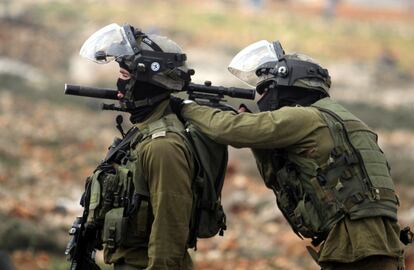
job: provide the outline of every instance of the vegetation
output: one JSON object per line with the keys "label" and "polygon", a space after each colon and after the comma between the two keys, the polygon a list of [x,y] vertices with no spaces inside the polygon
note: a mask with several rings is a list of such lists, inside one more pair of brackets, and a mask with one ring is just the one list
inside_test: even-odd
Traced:
{"label": "vegetation", "polygon": [[192,46],[216,47],[234,54],[244,46],[260,39],[274,40],[278,39],[282,41],[286,48],[303,52],[321,59],[338,61],[352,59],[360,61],[375,61],[384,48],[388,48],[397,54],[403,68],[414,72],[414,54],[411,53],[414,40],[414,30],[411,26],[412,18],[389,21],[383,20],[372,20],[368,17],[364,20],[356,20],[346,17],[329,20],[319,15],[315,16],[315,12],[311,13],[297,12],[288,5],[278,5],[258,11],[248,10],[238,5],[214,2],[186,1],[157,1],[142,0],[138,1],[106,1],[105,6],[99,5],[92,1],[49,2],[41,5],[33,3],[33,8],[27,9],[28,17],[40,25],[44,25],[56,32],[64,32],[63,39],[73,41],[74,37],[85,36],[97,27],[113,22],[121,23],[128,22],[147,31],[158,31],[173,38],[181,44]]}
{"label": "vegetation", "polygon": [[[394,130],[398,129],[409,130],[414,131],[414,107],[410,106],[405,106],[393,108],[386,108],[382,106],[378,105],[372,105],[365,103],[359,102],[361,103],[344,103],[345,107],[354,113],[358,117],[365,122],[371,127],[377,130]],[[380,115],[382,117],[377,117]]]}

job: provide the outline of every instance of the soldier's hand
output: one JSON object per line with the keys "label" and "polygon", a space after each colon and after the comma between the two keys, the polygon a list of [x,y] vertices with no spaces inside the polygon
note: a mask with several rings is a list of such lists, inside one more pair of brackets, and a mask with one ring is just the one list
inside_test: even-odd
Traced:
{"label": "soldier's hand", "polygon": [[170,99],[170,106],[173,112],[177,115],[181,115],[181,109],[183,108],[184,104],[184,100],[181,98],[175,96],[171,96]]}
{"label": "soldier's hand", "polygon": [[243,103],[239,105],[238,113],[246,112],[251,113],[253,112]]}
{"label": "soldier's hand", "polygon": [[172,111],[176,114],[180,121],[184,123],[186,122],[184,118],[182,117],[181,112],[181,111],[185,105],[186,104],[195,102],[191,100],[185,100],[175,96],[171,96],[170,99],[170,106]]}

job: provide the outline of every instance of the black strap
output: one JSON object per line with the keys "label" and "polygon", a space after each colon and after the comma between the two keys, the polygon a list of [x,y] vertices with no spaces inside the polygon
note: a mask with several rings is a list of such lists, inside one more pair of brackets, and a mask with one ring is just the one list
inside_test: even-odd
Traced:
{"label": "black strap", "polygon": [[143,35],[142,42],[144,43],[154,50],[154,51],[159,52],[163,52],[163,50],[151,39],[146,35],[144,37]]}
{"label": "black strap", "polygon": [[142,100],[138,100],[133,102],[130,102],[136,107],[151,106],[169,97],[170,96],[170,92],[166,90],[167,91],[161,94],[148,98]]}
{"label": "black strap", "polygon": [[135,31],[132,26],[128,24],[124,24],[123,27],[123,29],[130,44],[135,54],[139,52],[140,48],[138,46],[136,42],[136,36],[134,32],[132,31]]}
{"label": "black strap", "polygon": [[113,148],[110,149],[102,163],[103,164],[109,163],[112,162],[115,157],[120,151],[124,151],[125,152],[129,149],[130,143],[134,137],[139,131],[138,128],[134,127],[131,129],[130,129],[120,143]]}

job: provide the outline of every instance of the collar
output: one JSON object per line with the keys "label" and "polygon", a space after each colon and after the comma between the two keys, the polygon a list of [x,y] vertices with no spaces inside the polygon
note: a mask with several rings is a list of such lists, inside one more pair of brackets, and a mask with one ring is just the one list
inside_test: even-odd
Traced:
{"label": "collar", "polygon": [[170,99],[167,99],[159,104],[149,116],[147,119],[140,123],[137,123],[133,126],[135,126],[139,129],[142,130],[145,128],[151,123],[158,120],[164,116],[170,102]]}

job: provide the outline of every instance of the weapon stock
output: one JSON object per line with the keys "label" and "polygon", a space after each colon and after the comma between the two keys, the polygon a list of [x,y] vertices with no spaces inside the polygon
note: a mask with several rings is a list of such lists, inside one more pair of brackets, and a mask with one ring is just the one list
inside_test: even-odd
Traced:
{"label": "weapon stock", "polygon": [[89,206],[85,205],[85,201],[89,201],[91,181],[88,181],[85,187],[85,192],[82,197],[81,204],[84,208],[82,217],[76,217],[70,230],[69,229],[70,240],[66,247],[65,254],[69,262],[70,260],[70,270],[101,270],[95,261],[96,248],[102,249],[99,243],[97,240],[100,232],[96,226],[88,226],[87,221],[88,211]]}

